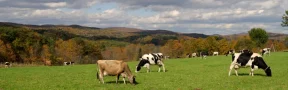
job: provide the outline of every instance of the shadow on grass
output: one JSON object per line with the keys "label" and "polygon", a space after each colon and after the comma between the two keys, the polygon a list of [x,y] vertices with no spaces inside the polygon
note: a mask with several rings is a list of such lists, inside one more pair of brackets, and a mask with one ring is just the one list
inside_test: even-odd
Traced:
{"label": "shadow on grass", "polygon": [[[124,84],[124,81],[118,81],[118,83],[115,82],[117,81],[108,81],[104,83],[111,84]],[[126,84],[130,84],[130,82],[128,81],[126,81]],[[139,84],[140,83],[136,82],[135,85]]]}
{"label": "shadow on grass", "polygon": [[[160,71],[161,72],[155,71],[151,71],[148,73],[154,72],[160,73],[163,72],[164,73],[169,71],[167,70],[164,71],[166,72]],[[147,73],[146,71],[140,72],[142,71],[138,72],[139,73]]]}
{"label": "shadow on grass", "polygon": [[[239,76],[250,76],[249,73],[238,73]],[[266,75],[262,74],[254,74],[254,76],[265,76],[266,78]],[[235,73],[234,75],[236,75]]]}

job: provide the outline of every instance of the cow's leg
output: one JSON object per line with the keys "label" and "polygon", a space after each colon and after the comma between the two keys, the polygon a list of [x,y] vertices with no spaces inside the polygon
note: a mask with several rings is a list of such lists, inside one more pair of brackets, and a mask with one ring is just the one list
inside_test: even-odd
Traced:
{"label": "cow's leg", "polygon": [[254,69],[257,69],[259,67],[255,66],[255,64],[256,63],[252,62],[250,73],[249,75],[254,76]]}
{"label": "cow's leg", "polygon": [[119,73],[116,78],[116,82],[117,84],[120,76],[120,75]]}
{"label": "cow's leg", "polygon": [[[164,73],[165,72],[166,72],[164,63],[161,61],[160,62]],[[159,66],[159,71],[157,72],[160,72],[160,68]]]}
{"label": "cow's leg", "polygon": [[238,71],[237,70],[239,69],[236,68],[234,69],[235,71],[236,76],[238,76]]}
{"label": "cow's leg", "polygon": [[254,69],[252,67],[249,75],[254,76]]}
{"label": "cow's leg", "polygon": [[103,85],[105,83],[103,77],[104,77],[103,70],[99,69],[99,79],[101,83],[102,81]]}
{"label": "cow's leg", "polygon": [[150,64],[145,64],[145,65],[147,69],[147,73],[151,72],[150,71]]}
{"label": "cow's leg", "polygon": [[123,77],[123,81],[125,85],[126,84],[125,77]]}
{"label": "cow's leg", "polygon": [[237,64],[231,63],[230,67],[229,70],[230,68],[228,75],[229,77],[231,74],[232,69],[236,70],[235,71],[236,76],[238,76],[237,69],[240,67],[236,65]]}
{"label": "cow's leg", "polygon": [[232,69],[234,68],[234,64],[231,64],[229,70],[228,76],[232,75],[231,74]]}
{"label": "cow's leg", "polygon": [[162,63],[161,61],[158,61],[158,67],[159,65],[158,72],[160,72],[161,71]]}

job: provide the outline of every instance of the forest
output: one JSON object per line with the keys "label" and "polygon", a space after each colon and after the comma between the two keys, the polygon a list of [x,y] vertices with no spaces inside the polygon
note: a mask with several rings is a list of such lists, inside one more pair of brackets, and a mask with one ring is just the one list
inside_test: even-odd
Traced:
{"label": "forest", "polygon": [[126,61],[134,61],[138,60],[140,56],[146,53],[160,52],[171,58],[186,58],[187,54],[195,52],[206,51],[210,53],[217,51],[222,55],[231,49],[237,50],[248,49],[252,50],[254,52],[260,52],[260,48],[268,47],[273,49],[271,51],[282,51],[287,49],[288,43],[287,44],[288,39],[269,39],[265,44],[260,47],[247,35],[240,35],[234,38],[229,38],[218,35],[214,35],[198,37],[193,37],[188,35],[162,30],[148,30],[144,31],[131,29],[119,30],[116,28],[107,28],[103,29],[99,28],[86,27],[75,25],[66,26],[64,25],[24,25],[20,24],[0,23],[0,63],[7,62],[43,65],[48,61],[53,65],[61,65],[67,61],[72,61],[78,64],[90,64],[95,62],[100,59],[120,59]]}

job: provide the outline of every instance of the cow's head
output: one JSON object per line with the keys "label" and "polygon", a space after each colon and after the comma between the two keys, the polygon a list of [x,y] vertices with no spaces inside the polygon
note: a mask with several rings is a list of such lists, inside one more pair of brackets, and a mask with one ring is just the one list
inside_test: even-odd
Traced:
{"label": "cow's head", "polygon": [[266,75],[268,76],[272,76],[272,72],[270,68],[271,67],[267,67],[265,70]]}
{"label": "cow's head", "polygon": [[256,64],[257,66],[262,68],[265,72],[267,76],[272,76],[272,72],[269,66],[267,66],[267,65],[264,61],[262,57],[261,57],[255,56],[257,57],[251,58],[253,60],[254,58],[254,62],[258,63]]}
{"label": "cow's head", "polygon": [[149,61],[146,59],[141,59],[139,63],[136,67],[136,71],[134,72],[137,72],[141,70],[141,66],[142,67],[146,64],[148,63],[149,65]]}
{"label": "cow's head", "polygon": [[129,82],[133,85],[137,84],[135,77],[137,77],[133,75],[129,77],[128,78]]}
{"label": "cow's head", "polygon": [[136,67],[136,71],[134,72],[139,73],[137,72],[141,70],[141,66],[137,65]]}

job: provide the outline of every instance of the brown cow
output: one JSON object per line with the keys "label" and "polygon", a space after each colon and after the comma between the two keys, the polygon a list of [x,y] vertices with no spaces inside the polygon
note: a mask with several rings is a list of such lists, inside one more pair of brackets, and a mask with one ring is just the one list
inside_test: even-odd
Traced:
{"label": "brown cow", "polygon": [[[116,78],[116,82],[117,84],[120,76],[120,74],[123,78],[124,84],[126,84],[125,79],[125,77],[127,77],[131,84],[135,85],[136,84],[135,77],[131,72],[126,62],[125,62],[121,60],[98,60],[97,62],[98,66],[97,79],[104,84],[104,82],[103,77],[107,75],[112,76],[117,76]],[[98,73],[99,71],[99,75]]]}

